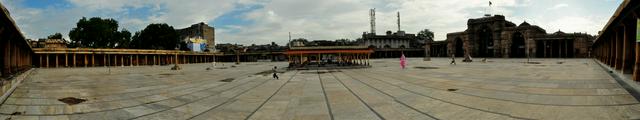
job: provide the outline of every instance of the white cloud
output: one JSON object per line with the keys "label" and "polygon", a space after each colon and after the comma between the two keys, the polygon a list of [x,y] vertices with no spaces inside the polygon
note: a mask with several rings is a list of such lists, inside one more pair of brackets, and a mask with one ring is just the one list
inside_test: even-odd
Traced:
{"label": "white cloud", "polygon": [[[126,0],[67,0],[73,7],[67,9],[49,8],[28,8],[21,4],[24,1],[3,1],[1,2],[8,7],[19,27],[25,32],[25,36],[32,39],[43,38],[56,32],[63,33],[68,40],[67,33],[74,27],[76,22],[82,17],[93,17],[114,18],[120,22],[120,27],[134,32],[144,28],[147,25],[151,23],[167,23],[177,28],[183,28],[195,23],[202,22],[209,22],[221,15],[232,10],[238,5],[259,3],[254,0],[243,0],[239,1],[229,0],[192,0],[188,2],[172,0],[138,0],[134,1]],[[130,10],[142,8],[148,7],[152,14],[146,17],[128,15]]]}
{"label": "white cloud", "polygon": [[555,10],[567,7],[569,7],[569,5],[564,3],[560,3],[562,4],[557,4],[554,6],[547,9],[549,10]]}
{"label": "white cloud", "polygon": [[[581,1],[562,1],[565,3],[557,3],[553,0],[492,0],[492,7],[488,6],[488,1],[472,0],[330,0],[191,0],[187,1],[167,0],[69,0],[73,5],[68,9],[42,8],[43,9],[27,8],[20,5],[20,1],[9,1],[2,0],[3,4],[8,7],[19,26],[28,38],[41,38],[56,32],[67,33],[82,16],[92,17],[96,16],[113,18],[120,21],[120,26],[134,32],[144,28],[148,23],[167,23],[177,28],[183,28],[195,23],[202,22],[209,23],[224,14],[236,9],[248,6],[256,5],[263,6],[239,17],[256,23],[245,25],[216,25],[216,35],[217,43],[262,44],[273,42],[284,44],[288,38],[288,32],[292,33],[292,38],[323,39],[331,40],[342,38],[356,39],[364,32],[369,31],[369,19],[368,12],[370,8],[376,8],[376,29],[379,35],[388,30],[396,31],[396,12],[400,10],[402,29],[410,33],[416,33],[420,30],[427,28],[435,32],[435,40],[444,40],[447,33],[463,31],[467,28],[466,23],[469,18],[479,18],[485,13],[501,14],[506,16],[508,20],[518,24],[525,20],[530,23],[542,27],[548,31],[555,31],[559,29],[568,32],[585,32],[594,33],[601,28],[612,13],[594,11],[614,10],[617,4],[610,8],[604,8],[598,4],[594,6],[587,6]],[[143,17],[132,15],[131,10],[139,8],[149,9],[151,14]]]}
{"label": "white cloud", "polygon": [[591,16],[584,17],[574,16],[564,16],[548,22],[547,32],[554,32],[558,30],[564,31],[579,32],[591,32],[590,34],[595,34],[597,33],[593,33],[594,29],[596,31],[602,29],[602,28],[607,21],[605,20],[600,20],[596,19],[599,17]]}
{"label": "white cloud", "polygon": [[[416,33],[420,30],[428,28],[435,32],[436,39],[441,40],[446,38],[446,33],[452,32],[463,31],[466,27],[466,22],[468,18],[482,17],[482,13],[474,14],[469,11],[482,10],[488,7],[488,2],[484,1],[451,0],[443,1],[401,0],[380,0],[376,1],[366,0],[343,0],[321,1],[279,0],[274,0],[266,4],[264,8],[248,14],[245,18],[257,21],[254,25],[236,29],[247,29],[235,34],[218,33],[219,40],[232,42],[245,43],[258,43],[262,44],[276,41],[281,44],[284,44],[288,38],[288,32],[292,32],[292,37],[296,38],[300,37],[310,39],[327,39],[331,40],[335,39],[344,38],[355,39],[361,36],[363,32],[369,31],[369,21],[368,10],[371,8],[376,8],[376,30],[378,34],[384,34],[385,31],[389,30],[393,31],[397,30],[397,22],[396,12],[401,11],[401,25],[402,30],[412,33]],[[493,1],[493,9],[502,13],[511,13],[513,12],[505,7],[521,6],[526,2],[521,2],[514,0],[504,0],[500,1]]]}

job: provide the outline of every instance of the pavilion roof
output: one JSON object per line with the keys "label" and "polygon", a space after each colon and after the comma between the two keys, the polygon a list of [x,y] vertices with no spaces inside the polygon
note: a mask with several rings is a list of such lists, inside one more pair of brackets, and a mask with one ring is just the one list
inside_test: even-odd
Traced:
{"label": "pavilion roof", "polygon": [[369,49],[368,46],[307,46],[303,47],[292,47],[287,50],[342,50],[347,49],[345,50],[360,49]]}
{"label": "pavilion roof", "polygon": [[369,48],[366,46],[315,46],[311,47],[292,47],[286,51],[286,54],[326,54],[345,53],[374,53],[373,49]]}
{"label": "pavilion roof", "polygon": [[101,48],[33,48],[34,52],[34,53],[39,54],[142,54],[170,54],[191,55],[219,55],[223,54],[219,52],[211,53],[213,52],[199,52],[187,51],[165,50],[141,49],[123,49]]}

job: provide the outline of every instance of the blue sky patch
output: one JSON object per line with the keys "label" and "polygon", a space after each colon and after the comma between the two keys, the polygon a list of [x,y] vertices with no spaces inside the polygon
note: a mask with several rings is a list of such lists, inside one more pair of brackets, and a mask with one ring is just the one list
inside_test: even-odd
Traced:
{"label": "blue sky patch", "polygon": [[[232,26],[244,26],[253,24],[256,21],[248,20],[243,18],[246,14],[252,11],[263,8],[263,6],[259,5],[253,5],[251,6],[245,6],[239,7],[235,9],[220,16],[208,24],[210,24],[214,25],[219,28],[228,29]],[[233,30],[230,32],[239,32],[236,30],[230,29]]]}
{"label": "blue sky patch", "polygon": [[65,0],[23,0],[25,1],[21,1],[24,6],[30,8],[47,8],[51,7],[58,8],[71,8],[73,5]]}

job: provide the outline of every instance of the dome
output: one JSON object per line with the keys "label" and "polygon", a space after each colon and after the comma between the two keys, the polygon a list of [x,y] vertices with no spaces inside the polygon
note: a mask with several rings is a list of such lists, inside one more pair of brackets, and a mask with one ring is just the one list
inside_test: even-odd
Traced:
{"label": "dome", "polygon": [[518,26],[530,26],[530,24],[525,21]]}
{"label": "dome", "polygon": [[558,31],[553,34],[565,34],[565,33],[559,30]]}

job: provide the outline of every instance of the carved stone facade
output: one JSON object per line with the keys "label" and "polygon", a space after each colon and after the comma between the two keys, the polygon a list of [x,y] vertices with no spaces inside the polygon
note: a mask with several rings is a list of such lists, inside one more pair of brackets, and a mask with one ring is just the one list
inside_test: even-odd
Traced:
{"label": "carved stone facade", "polygon": [[215,28],[213,27],[211,27],[206,24],[202,22],[200,23],[194,24],[187,28],[177,30],[180,36],[181,41],[182,40],[184,40],[187,38],[198,38],[198,37],[206,40],[207,48],[208,49],[210,50],[215,49]]}
{"label": "carved stone facade", "polygon": [[38,40],[29,40],[32,47],[33,48],[67,48],[67,41],[62,39],[40,39]]}
{"label": "carved stone facade", "polygon": [[588,57],[589,49],[594,38],[593,36],[583,33],[564,33],[560,31],[548,35],[545,30],[535,25],[531,25],[525,21],[519,25],[506,21],[504,16],[498,15],[493,16],[488,16],[481,18],[473,19],[469,19],[467,24],[468,28],[464,31],[447,34],[447,56],[455,55],[457,57],[464,57],[468,55],[472,57],[493,57],[516,58],[523,58],[527,56],[541,58],[561,58]]}
{"label": "carved stone facade", "polygon": [[[411,41],[416,41],[417,39],[415,34],[407,34],[403,31],[399,31],[395,33],[390,32],[392,31],[388,31],[387,30],[386,35],[378,35],[370,33],[363,33],[362,37],[364,41],[363,40],[362,45],[367,46],[368,46],[379,49],[399,49],[410,48],[412,47],[411,43],[413,42]],[[417,45],[412,45],[415,46]]]}

